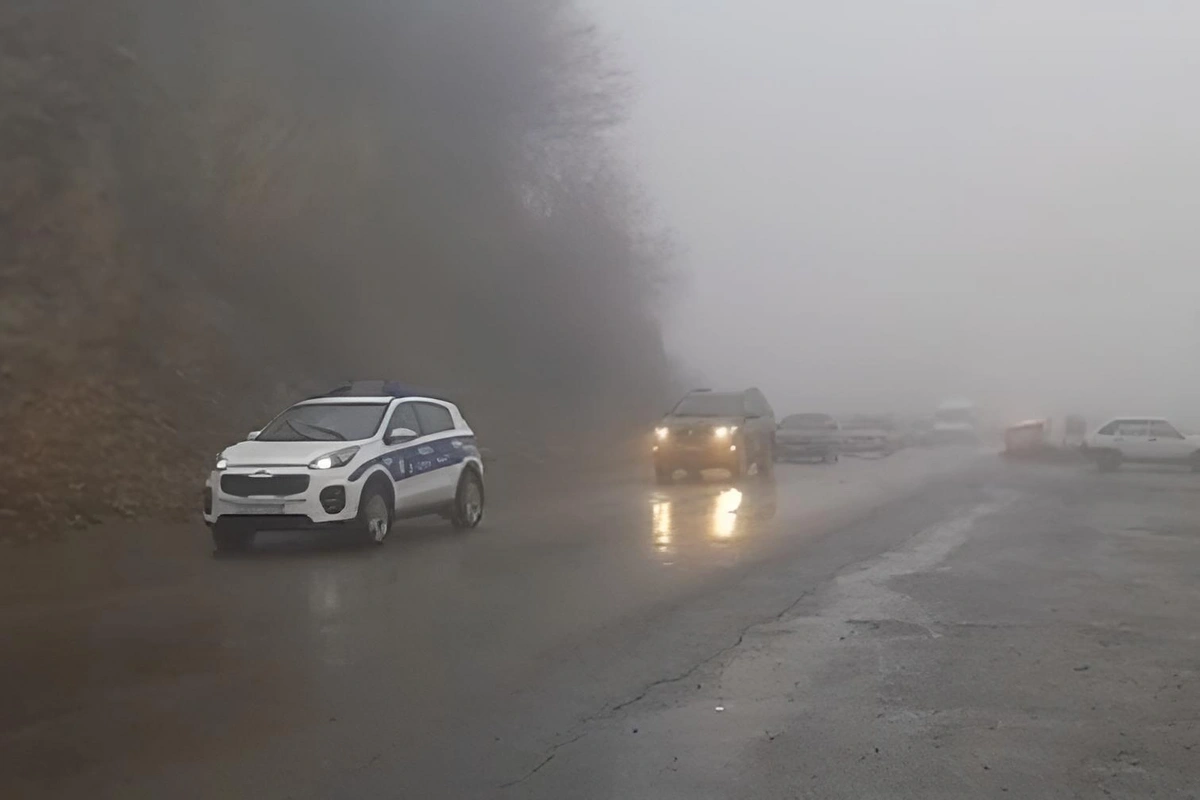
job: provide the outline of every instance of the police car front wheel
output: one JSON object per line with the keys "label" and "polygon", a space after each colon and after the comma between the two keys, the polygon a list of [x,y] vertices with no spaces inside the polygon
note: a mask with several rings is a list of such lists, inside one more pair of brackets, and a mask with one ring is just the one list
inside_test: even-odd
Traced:
{"label": "police car front wheel", "polygon": [[390,530],[393,516],[391,506],[384,492],[377,487],[371,486],[366,489],[360,503],[358,517],[358,526],[366,541],[381,545]]}

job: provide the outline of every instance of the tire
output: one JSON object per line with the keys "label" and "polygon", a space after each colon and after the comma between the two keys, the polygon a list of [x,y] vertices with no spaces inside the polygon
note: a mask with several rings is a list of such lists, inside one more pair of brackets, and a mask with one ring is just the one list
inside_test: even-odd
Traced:
{"label": "tire", "polygon": [[451,513],[451,524],[458,530],[468,530],[477,526],[483,518],[485,502],[485,494],[482,479],[474,469],[467,468],[462,471],[458,484]]}
{"label": "tire", "polygon": [[764,452],[758,462],[758,477],[765,479],[770,478],[773,473],[773,469],[775,461],[774,448],[772,444],[768,442],[765,447]]}
{"label": "tire", "polygon": [[673,483],[674,475],[674,469],[669,467],[655,465],[655,479],[657,484],[662,485],[669,485]]}
{"label": "tire", "polygon": [[360,499],[356,524],[357,531],[367,542],[378,545],[382,544],[392,527],[394,520],[394,504],[391,500],[391,494],[374,483],[366,487]]}
{"label": "tire", "polygon": [[244,527],[237,527],[217,520],[212,529],[212,537],[215,550],[218,553],[243,552],[249,549],[253,541],[255,531]]}
{"label": "tire", "polygon": [[1122,460],[1122,456],[1120,452],[1113,450],[1104,450],[1097,455],[1097,467],[1100,472],[1112,472],[1116,471],[1120,468]]}
{"label": "tire", "polygon": [[834,464],[839,462],[839,456],[836,452],[830,451],[823,456],[823,463],[830,464]]}
{"label": "tire", "polygon": [[749,466],[746,455],[744,442],[738,449],[737,462],[729,468],[731,480],[735,482],[743,479],[748,471]]}

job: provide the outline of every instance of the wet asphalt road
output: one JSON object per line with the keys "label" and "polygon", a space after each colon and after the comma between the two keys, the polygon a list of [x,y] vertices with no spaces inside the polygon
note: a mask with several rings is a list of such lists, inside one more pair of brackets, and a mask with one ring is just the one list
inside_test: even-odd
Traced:
{"label": "wet asphalt road", "polygon": [[847,459],[835,466],[785,465],[770,479],[655,488],[642,476],[615,476],[547,493],[499,486],[485,526],[464,537],[439,524],[407,524],[380,549],[275,537],[246,558],[211,559],[202,527],[126,527],[67,542],[5,552],[0,629],[6,654],[0,667],[0,797],[888,797],[1189,795],[1200,791],[1199,638],[1200,484],[1188,473],[1133,471],[1101,476],[1075,466],[1010,465],[978,452],[907,451],[881,461]]}

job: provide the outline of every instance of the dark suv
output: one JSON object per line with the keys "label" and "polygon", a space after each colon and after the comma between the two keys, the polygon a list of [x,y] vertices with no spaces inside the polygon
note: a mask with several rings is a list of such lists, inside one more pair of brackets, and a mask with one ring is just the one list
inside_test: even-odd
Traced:
{"label": "dark suv", "polygon": [[676,471],[681,469],[697,475],[702,469],[717,468],[728,470],[735,480],[744,476],[752,464],[757,464],[759,475],[768,475],[772,468],[776,425],[773,410],[760,390],[752,388],[739,391],[696,390],[685,395],[655,430],[653,453],[656,478],[661,483],[671,483]]}

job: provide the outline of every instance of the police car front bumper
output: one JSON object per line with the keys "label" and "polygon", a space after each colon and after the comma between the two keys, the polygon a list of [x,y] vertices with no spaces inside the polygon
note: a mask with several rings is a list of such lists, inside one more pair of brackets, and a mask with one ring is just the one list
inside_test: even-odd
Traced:
{"label": "police car front bumper", "polygon": [[354,520],[357,514],[362,485],[361,481],[349,482],[350,470],[343,468],[321,471],[304,468],[273,468],[269,470],[233,468],[212,472],[204,487],[203,518],[210,527],[220,520],[243,522],[249,527],[264,529],[286,529],[341,525]]}

